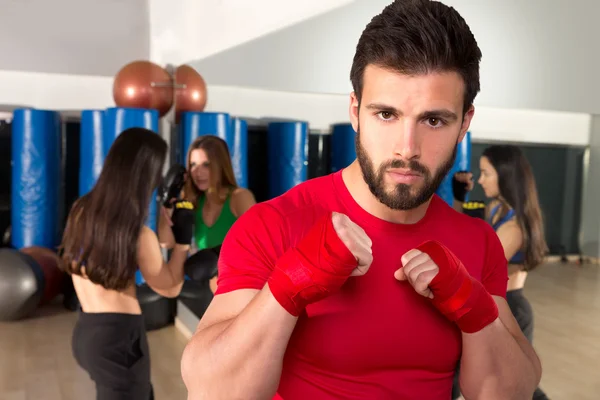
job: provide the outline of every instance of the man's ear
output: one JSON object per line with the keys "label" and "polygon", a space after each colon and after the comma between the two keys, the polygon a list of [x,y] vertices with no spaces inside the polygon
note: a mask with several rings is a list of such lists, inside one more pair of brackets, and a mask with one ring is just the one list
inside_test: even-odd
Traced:
{"label": "man's ear", "polygon": [[350,94],[350,98],[349,111],[350,121],[355,132],[357,132],[359,124],[359,101],[354,91]]}
{"label": "man's ear", "polygon": [[471,105],[468,110],[464,115],[462,124],[458,139],[457,144],[461,142],[466,134],[470,127],[470,124],[474,115],[475,109],[473,105]]}

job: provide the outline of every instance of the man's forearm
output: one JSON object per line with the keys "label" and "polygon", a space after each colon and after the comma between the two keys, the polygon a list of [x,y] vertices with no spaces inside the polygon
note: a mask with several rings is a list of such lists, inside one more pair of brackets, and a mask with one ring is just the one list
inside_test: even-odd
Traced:
{"label": "man's forearm", "polygon": [[541,375],[541,368],[538,357],[532,347],[520,332],[515,324],[507,319],[513,315],[508,316],[501,311],[499,318],[479,332],[468,334],[463,333],[463,347],[460,376],[461,390],[465,399],[501,399],[530,400],[535,389],[539,383]]}
{"label": "man's forearm", "polygon": [[290,337],[296,324],[297,319],[282,308],[273,297],[266,285],[250,302],[239,315],[230,320],[224,321],[205,328],[200,327],[186,348],[182,362],[182,372],[188,391],[190,400],[235,398],[258,399],[265,399],[273,396],[277,388],[281,372],[283,359]]}

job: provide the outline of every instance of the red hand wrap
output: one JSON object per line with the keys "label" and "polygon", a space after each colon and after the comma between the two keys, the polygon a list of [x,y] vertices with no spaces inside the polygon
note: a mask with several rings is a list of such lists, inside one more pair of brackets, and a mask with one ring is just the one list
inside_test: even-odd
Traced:
{"label": "red hand wrap", "polygon": [[338,236],[334,229],[330,212],[316,223],[296,246],[289,249],[277,262],[268,282],[270,290],[277,301],[292,315],[298,316],[308,304],[321,300],[340,288],[358,264],[357,260],[348,249]]}
{"label": "red hand wrap", "polygon": [[475,280],[468,272],[464,266],[449,249],[436,241],[427,241],[416,248],[421,251],[428,254],[439,268],[439,272],[429,285],[434,297],[432,302],[436,308],[450,320],[455,322],[463,332],[472,333],[479,331],[494,321],[499,315],[498,307],[493,298],[479,281]]}

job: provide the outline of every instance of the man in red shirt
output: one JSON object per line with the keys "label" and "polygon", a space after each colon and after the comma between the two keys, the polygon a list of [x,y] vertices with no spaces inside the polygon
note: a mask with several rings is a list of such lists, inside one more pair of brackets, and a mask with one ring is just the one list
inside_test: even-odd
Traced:
{"label": "man in red shirt", "polygon": [[342,171],[301,184],[279,197],[254,206],[233,225],[220,251],[218,291],[183,355],[182,374],[191,399],[420,399],[450,400],[454,372],[460,363],[460,387],[466,399],[530,399],[541,377],[540,361],[517,325],[506,302],[507,262],[496,234],[484,221],[457,213],[433,193],[453,164],[457,144],[463,139],[474,113],[473,101],[479,90],[480,49],[464,20],[453,9],[436,2],[421,0],[396,0],[371,21],[360,38],[351,72],[354,91],[350,98],[350,117],[356,132],[357,161]]}

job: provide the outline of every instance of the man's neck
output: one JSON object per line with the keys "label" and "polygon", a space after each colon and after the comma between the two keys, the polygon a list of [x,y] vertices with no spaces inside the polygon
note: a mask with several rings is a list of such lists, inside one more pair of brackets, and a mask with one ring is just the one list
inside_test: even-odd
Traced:
{"label": "man's neck", "polygon": [[353,163],[342,172],[342,178],[350,193],[359,206],[372,215],[386,221],[399,224],[413,224],[419,222],[425,215],[431,199],[416,208],[408,210],[394,210],[381,203],[372,193],[363,178],[359,163],[356,159]]}

